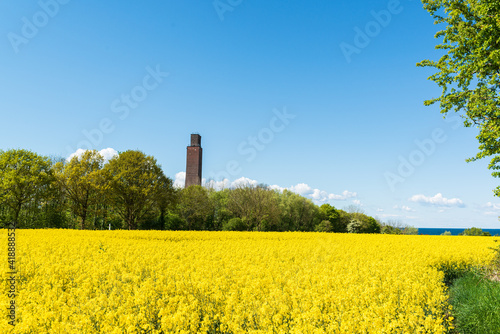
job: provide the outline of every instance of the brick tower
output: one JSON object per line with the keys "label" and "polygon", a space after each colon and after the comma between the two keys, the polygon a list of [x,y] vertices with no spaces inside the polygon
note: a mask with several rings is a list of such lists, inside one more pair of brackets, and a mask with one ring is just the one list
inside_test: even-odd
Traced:
{"label": "brick tower", "polygon": [[202,175],[202,159],[201,136],[198,134],[191,134],[191,145],[187,147],[186,172],[185,186],[186,188],[192,185],[201,185]]}

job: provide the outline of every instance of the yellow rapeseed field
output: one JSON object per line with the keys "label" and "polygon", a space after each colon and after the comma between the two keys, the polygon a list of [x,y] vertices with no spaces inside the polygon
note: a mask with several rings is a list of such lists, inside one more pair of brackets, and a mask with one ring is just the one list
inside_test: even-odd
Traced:
{"label": "yellow rapeseed field", "polygon": [[[484,264],[492,258],[495,237],[407,236],[304,233],[196,232],[34,230],[17,230],[17,268],[16,327],[9,326],[6,309],[10,299],[3,292],[0,301],[4,315],[0,324],[0,333],[444,333],[451,318],[445,316],[447,295],[442,272],[436,269],[442,264],[462,266]],[[7,250],[7,230],[1,233]],[[7,273],[7,255],[5,250],[3,266]]]}

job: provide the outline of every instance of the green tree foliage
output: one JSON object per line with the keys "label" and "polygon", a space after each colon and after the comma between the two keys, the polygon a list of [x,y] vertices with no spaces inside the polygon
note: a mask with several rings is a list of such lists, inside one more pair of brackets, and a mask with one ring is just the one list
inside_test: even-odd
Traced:
{"label": "green tree foliage", "polygon": [[[439,71],[429,78],[442,88],[442,93],[440,97],[425,101],[426,106],[439,102],[441,113],[446,114],[451,111],[459,113],[463,118],[465,127],[476,126],[479,130],[479,151],[476,156],[467,160],[471,161],[492,156],[489,166],[493,176],[500,177],[500,105],[499,97],[500,83],[500,2],[496,0],[422,0],[424,7],[433,16],[436,24],[445,24],[445,28],[436,34],[436,38],[442,38],[442,42],[436,48],[445,52],[438,61],[424,60],[416,65],[434,67]],[[500,196],[500,186],[494,190],[496,196]]]}
{"label": "green tree foliage", "polygon": [[381,233],[384,234],[402,234],[402,233],[401,229],[394,227],[390,225],[383,225],[381,229]]}
{"label": "green tree foliage", "polygon": [[228,221],[224,223],[222,230],[227,231],[245,231],[246,227],[247,229],[247,224],[240,218],[236,217],[234,218],[232,218]]}
{"label": "green tree foliage", "polygon": [[274,231],[279,230],[279,221],[280,215],[277,196],[275,191],[261,185],[259,186],[253,186],[241,187],[230,190],[228,198],[228,208],[236,217],[240,218],[247,223],[247,230],[264,231]]}
{"label": "green tree foliage", "polygon": [[232,212],[228,209],[229,192],[230,193],[228,189],[224,189],[220,191],[215,191],[213,188],[208,190],[209,197],[213,210],[213,216],[211,220],[211,224],[210,229],[215,230],[222,230],[224,225],[234,216]]}
{"label": "green tree foliage", "polygon": [[67,203],[68,201],[66,195],[63,190],[59,187],[55,177],[54,178],[48,191],[45,195],[43,205],[39,206],[36,214],[38,217],[34,220],[38,222],[32,225],[33,228],[65,228],[69,227],[68,222],[71,222],[71,217],[68,213],[67,208],[68,207]]}
{"label": "green tree foliage", "polygon": [[[8,214],[4,217],[10,217],[15,224],[20,223],[18,227],[30,227],[26,220],[23,225],[19,220],[22,211],[30,207],[38,208],[45,203],[50,193],[50,188],[54,180],[50,159],[39,155],[30,151],[21,149],[15,149],[6,151],[0,151],[0,203],[6,207],[3,211]],[[4,225],[9,222],[3,221]]]}
{"label": "green tree foliage", "polygon": [[337,210],[338,214],[338,218],[336,224],[335,222],[334,232],[338,232],[343,233],[347,232],[347,227],[351,220],[351,214],[343,210]]}
{"label": "green tree foliage", "polygon": [[59,162],[54,166],[57,181],[69,200],[69,206],[74,215],[78,216],[81,220],[80,228],[85,229],[88,216],[93,208],[97,211],[97,207],[103,202],[103,177],[102,170],[104,162],[104,158],[95,150],[87,150],[80,156],[75,156],[66,164]]}
{"label": "green tree foliage", "polygon": [[361,231],[361,223],[358,219],[354,218],[348,223],[347,229],[348,233],[360,233]]}
{"label": "green tree foliage", "polygon": [[408,235],[418,235],[418,228],[411,226],[406,226],[404,230],[403,229],[403,234]]}
{"label": "green tree foliage", "polygon": [[165,215],[164,224],[164,228],[167,230],[172,230],[177,231],[186,229],[186,221],[181,218],[178,213],[173,212],[169,212]]}
{"label": "green tree foliage", "polygon": [[357,206],[352,205],[346,208],[349,212],[348,217],[349,215],[350,221],[347,226],[347,231],[350,233],[381,233],[381,226],[376,219],[365,214],[361,208]]}
{"label": "green tree foliage", "polygon": [[127,229],[137,229],[138,225],[146,219],[150,217],[152,211],[156,209],[163,198],[170,196],[166,193],[173,191],[172,185],[172,181],[166,177],[154,158],[139,151],[130,150],[121,153],[113,158],[105,165],[103,170],[106,184],[107,197],[114,209],[121,217],[124,221]]}
{"label": "green tree foliage", "polygon": [[282,194],[278,194],[278,201],[280,204],[281,213],[280,226],[279,230],[286,231],[313,231],[316,225],[319,221],[318,217],[319,211],[316,205],[310,200],[288,190],[284,190]]}
{"label": "green tree foliage", "polygon": [[348,226],[351,222],[351,215],[343,210],[339,210],[329,204],[323,204],[319,209],[319,213],[322,221],[326,220],[330,221],[331,232],[344,233],[348,233]]}
{"label": "green tree foliage", "polygon": [[362,233],[380,233],[381,231],[381,227],[375,218],[362,214],[360,217],[361,224],[360,231]]}
{"label": "green tree foliage", "polygon": [[481,228],[471,227],[473,228],[465,229],[463,232],[459,233],[459,235],[464,236],[490,236],[492,235],[488,232],[483,232]]}
{"label": "green tree foliage", "polygon": [[330,220],[322,220],[317,226],[316,224],[315,231],[318,232],[332,232],[333,230]]}
{"label": "green tree foliage", "polygon": [[[322,204],[319,209],[319,214],[321,218],[321,224],[320,222],[321,227],[317,228],[326,232],[347,232],[347,226],[337,226],[338,224],[339,214],[336,208],[329,204]],[[330,224],[327,224],[326,221],[330,221]]]}
{"label": "green tree foliage", "polygon": [[418,235],[418,228],[412,227],[414,226],[407,225],[398,220],[388,220],[386,224],[381,224],[381,229],[380,233],[387,234],[393,234],[414,235]]}
{"label": "green tree foliage", "polygon": [[155,211],[151,213],[151,218],[149,224],[142,226],[148,229],[152,229],[161,230],[165,229],[167,221],[167,216],[170,210],[172,210],[178,202],[180,197],[180,192],[173,187],[173,181],[169,178],[162,176],[161,179],[162,180],[158,185],[158,189],[157,193]]}
{"label": "green tree foliage", "polygon": [[178,208],[180,215],[185,222],[185,228],[188,230],[206,230],[213,218],[214,212],[214,208],[208,194],[208,190],[198,185],[193,185],[181,190]]}

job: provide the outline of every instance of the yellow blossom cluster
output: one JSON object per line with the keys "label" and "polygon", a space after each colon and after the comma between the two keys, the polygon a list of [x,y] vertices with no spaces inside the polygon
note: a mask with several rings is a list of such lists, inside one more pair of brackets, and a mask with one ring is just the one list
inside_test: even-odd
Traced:
{"label": "yellow blossom cluster", "polygon": [[[450,325],[446,291],[440,266],[483,265],[493,257],[494,238],[482,237],[409,236],[306,233],[124,231],[24,230],[17,230],[16,239],[17,294],[16,299],[16,327],[9,326],[6,314],[1,316],[0,333],[302,333],[444,333]],[[5,311],[9,301],[6,293],[1,293],[0,308]],[[7,230],[0,235],[7,241]],[[3,267],[7,272],[6,255]]]}

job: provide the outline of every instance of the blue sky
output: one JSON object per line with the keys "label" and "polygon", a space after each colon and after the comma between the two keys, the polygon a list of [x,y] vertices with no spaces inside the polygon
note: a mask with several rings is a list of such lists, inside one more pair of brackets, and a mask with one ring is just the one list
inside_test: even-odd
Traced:
{"label": "blue sky", "polygon": [[464,162],[477,152],[477,129],[463,128],[460,119],[453,115],[444,120],[437,106],[425,107],[422,101],[440,95],[440,89],[426,78],[434,71],[415,67],[419,60],[439,57],[434,36],[438,28],[419,1],[298,1],[294,2],[253,0],[161,1],[109,1],[27,0],[0,3],[0,108],[2,115],[0,149],[25,148],[46,155],[67,157],[79,148],[126,150],[138,149],[157,158],[168,177],[181,181],[190,133],[201,133],[204,152],[203,177],[220,182],[226,176],[230,183],[245,180],[293,190],[315,200],[342,208],[354,204],[381,220],[396,219],[416,227],[472,227],[495,228],[499,226],[500,202],[491,191],[499,184],[487,168],[488,161]]}

